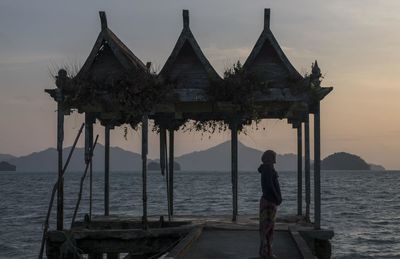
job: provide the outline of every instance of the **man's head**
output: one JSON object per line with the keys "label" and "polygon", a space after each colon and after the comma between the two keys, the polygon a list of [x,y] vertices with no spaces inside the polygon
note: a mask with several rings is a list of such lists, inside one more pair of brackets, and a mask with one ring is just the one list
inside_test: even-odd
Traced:
{"label": "man's head", "polygon": [[275,152],[271,150],[268,150],[264,152],[261,158],[262,162],[265,164],[275,164],[276,162],[276,154]]}

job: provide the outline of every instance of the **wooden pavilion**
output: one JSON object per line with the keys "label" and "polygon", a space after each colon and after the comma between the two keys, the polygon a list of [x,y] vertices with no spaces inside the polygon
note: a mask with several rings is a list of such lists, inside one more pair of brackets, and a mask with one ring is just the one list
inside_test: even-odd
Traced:
{"label": "wooden pavilion", "polygon": [[[168,219],[172,227],[174,219],[174,133],[185,122],[189,120],[217,121],[222,120],[229,124],[231,139],[232,221],[237,222],[239,209],[238,198],[238,132],[244,121],[253,120],[246,113],[242,113],[240,105],[228,100],[217,100],[211,97],[208,90],[224,80],[220,77],[202,52],[189,26],[189,12],[183,9],[183,29],[172,52],[158,76],[149,71],[151,64],[140,61],[132,52],[108,27],[105,12],[100,12],[101,30],[90,55],[76,76],[71,77],[62,68],[56,77],[56,89],[45,90],[58,104],[57,136],[58,164],[58,180],[54,189],[57,194],[57,231],[64,231],[63,193],[63,179],[69,160],[64,165],[62,157],[64,118],[74,109],[81,113],[85,113],[85,173],[82,178],[81,187],[88,171],[90,180],[90,198],[92,194],[91,184],[92,180],[91,160],[97,140],[93,141],[93,125],[98,119],[105,128],[105,138],[104,225],[110,219],[109,180],[110,130],[126,123],[133,125],[141,124],[142,134],[143,186],[143,213],[140,226],[147,230],[155,225],[147,220],[147,167],[148,119],[153,120],[158,127],[160,135],[160,156],[161,172],[167,178]],[[309,116],[314,115],[314,218],[311,224],[316,231],[321,231],[320,136],[320,101],[331,92],[333,87],[321,87],[321,72],[316,61],[313,65],[311,75],[301,76],[290,62],[282,50],[270,29],[270,9],[265,9],[264,28],[250,55],[243,66],[244,73],[257,75],[267,90],[256,94],[253,107],[261,119],[286,119],[297,130],[298,154],[298,162],[297,215],[303,217],[306,222],[311,222],[310,213],[311,200],[310,135]],[[145,108],[139,112],[133,108],[136,100],[142,101],[147,97],[149,85],[155,89],[167,89],[161,99],[154,100]],[[50,231],[47,237],[47,253],[49,258],[57,258],[60,254],[59,246],[54,243],[55,234]],[[83,223],[74,222],[79,205],[79,197],[71,228],[95,222],[92,218],[91,198],[89,212]],[[79,248],[85,250],[93,258],[98,258],[95,252],[78,242]],[[119,251],[107,252],[110,258],[117,258]],[[303,176],[305,189],[305,209],[303,209]],[[120,99],[128,97],[130,105]],[[304,175],[303,172],[303,143],[304,147]],[[156,236],[163,236],[160,231]]]}

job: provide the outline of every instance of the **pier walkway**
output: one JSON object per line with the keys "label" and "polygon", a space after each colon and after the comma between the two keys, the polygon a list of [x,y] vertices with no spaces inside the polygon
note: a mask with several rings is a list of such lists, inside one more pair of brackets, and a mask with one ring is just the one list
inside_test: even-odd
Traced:
{"label": "pier walkway", "polygon": [[[199,259],[218,258],[222,259],[226,258],[235,259],[253,259],[258,258],[259,238],[258,231],[234,230],[231,231],[227,230],[205,230],[199,238],[183,258],[188,259]],[[275,231],[273,247],[274,254],[279,258],[292,259],[303,258],[289,232],[285,231]]]}
{"label": "pier walkway", "polygon": [[[237,221],[233,222],[227,217],[215,217],[204,219],[200,217],[184,218],[194,223],[201,223],[201,228],[196,232],[192,232],[173,249],[165,258],[204,259],[212,258],[253,259],[258,258],[259,241],[258,222],[257,218],[249,216],[239,216]],[[290,218],[278,219],[280,222],[276,223],[273,245],[273,250],[277,258],[294,259],[300,258],[305,259],[315,259],[309,247],[296,229],[296,226],[302,225],[302,219],[295,216]]]}
{"label": "pier walkway", "polygon": [[[240,215],[235,222],[228,216],[175,216],[169,221],[164,221],[163,217],[151,216],[144,229],[141,221],[138,217],[110,216],[102,216],[94,217],[89,221],[85,220],[76,222],[70,231],[59,231],[55,230],[47,232],[46,251],[48,259],[59,258],[63,244],[69,240],[74,240],[82,254],[88,254],[90,258],[103,258],[99,256],[106,255],[110,258],[142,258],[184,259],[189,258],[198,259],[217,258],[221,259],[228,258],[254,259],[258,257],[259,242],[258,219],[255,215],[244,216]],[[313,252],[320,258],[330,258],[330,246],[328,240],[332,238],[333,230],[316,230],[300,216],[278,217],[275,227],[275,232],[273,246],[274,253],[278,258],[293,259],[315,259]],[[324,244],[328,245],[326,247],[320,246]]]}

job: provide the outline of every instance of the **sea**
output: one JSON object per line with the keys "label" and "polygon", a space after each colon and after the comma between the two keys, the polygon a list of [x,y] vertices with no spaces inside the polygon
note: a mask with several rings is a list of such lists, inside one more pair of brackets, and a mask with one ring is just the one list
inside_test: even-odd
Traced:
{"label": "sea", "polygon": [[[322,195],[322,228],[334,228],[335,235],[332,241],[333,251],[333,258],[341,259],[376,258],[400,258],[400,171],[384,171],[380,172],[360,171],[323,171],[321,175]],[[37,258],[39,250],[43,224],[48,206],[52,187],[57,177],[55,172],[0,172],[0,258],[10,259]],[[175,215],[227,215],[231,213],[231,179],[230,172],[199,172],[177,171],[174,178]],[[141,172],[111,172],[110,181],[110,213],[115,214],[137,216],[141,215],[142,203]],[[239,172],[239,214],[257,214],[259,198],[261,194],[260,175],[255,172]],[[148,175],[148,214],[153,215],[167,215],[166,184],[165,179],[159,172],[150,171]],[[279,172],[283,198],[283,202],[278,211],[278,215],[296,214],[297,172]],[[79,184],[83,172],[67,172],[65,178],[65,225],[69,227],[73,210],[78,196]],[[93,172],[93,213],[101,215],[103,211],[103,192],[104,178],[102,172]],[[88,212],[89,185],[86,180],[78,219]],[[55,211],[52,212],[51,228],[55,228]]]}

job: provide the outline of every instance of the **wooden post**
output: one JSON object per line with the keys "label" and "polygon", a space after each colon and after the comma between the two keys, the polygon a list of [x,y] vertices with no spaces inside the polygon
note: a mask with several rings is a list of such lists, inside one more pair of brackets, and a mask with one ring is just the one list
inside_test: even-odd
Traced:
{"label": "wooden post", "polygon": [[63,169],[63,151],[64,129],[64,111],[62,105],[63,95],[61,89],[59,89],[57,97],[57,140],[58,162],[58,181],[57,204],[57,230],[63,230],[64,216],[64,192]]}
{"label": "wooden post", "polygon": [[314,218],[315,216],[314,222],[314,226],[316,229],[320,229],[321,223],[321,194],[320,171],[321,162],[320,153],[320,106],[319,101],[315,108],[314,121],[314,200]]}
{"label": "wooden post", "polygon": [[232,220],[235,221],[237,220],[238,210],[238,135],[237,122],[236,120],[232,122],[231,123],[231,174],[232,186],[233,208],[233,215]]}
{"label": "wooden post", "polygon": [[305,185],[306,205],[306,217],[308,221],[310,218],[310,208],[311,198],[310,177],[310,137],[309,118],[309,114],[307,114],[306,120],[304,124],[305,132],[304,131],[305,139]]}
{"label": "wooden post", "polygon": [[160,165],[161,173],[163,176],[165,175],[166,163],[165,151],[166,149],[165,145],[166,141],[166,131],[165,127],[160,126]]}
{"label": "wooden post", "polygon": [[166,127],[162,126],[160,126],[160,162],[161,174],[166,177],[166,189],[168,217],[169,222],[171,219],[170,203],[169,184],[169,168],[167,164],[168,157],[167,150],[167,132]]}
{"label": "wooden post", "polygon": [[148,142],[148,116],[144,114],[142,121],[142,190],[143,210],[143,214],[142,218],[143,228],[147,230],[147,164]]}
{"label": "wooden post", "polygon": [[109,183],[110,175],[109,177],[110,167],[110,126],[107,124],[105,127],[105,167],[104,172],[105,170],[104,181],[104,214],[105,216],[109,216],[109,198],[110,188]]}
{"label": "wooden post", "polygon": [[303,160],[302,153],[302,124],[300,121],[297,126],[297,166],[297,173],[298,177],[297,182],[298,182],[297,193],[297,215],[301,216],[302,214],[302,158]]}
{"label": "wooden post", "polygon": [[169,173],[168,171],[169,177],[169,189],[170,213],[172,217],[174,214],[173,208],[174,210],[174,130],[175,129],[171,128],[169,130]]}
{"label": "wooden post", "polygon": [[93,119],[91,115],[87,113],[85,113],[85,164],[89,163],[89,218],[91,218],[92,212],[92,204],[93,184],[93,173],[92,162],[90,158],[92,154],[93,138]]}

